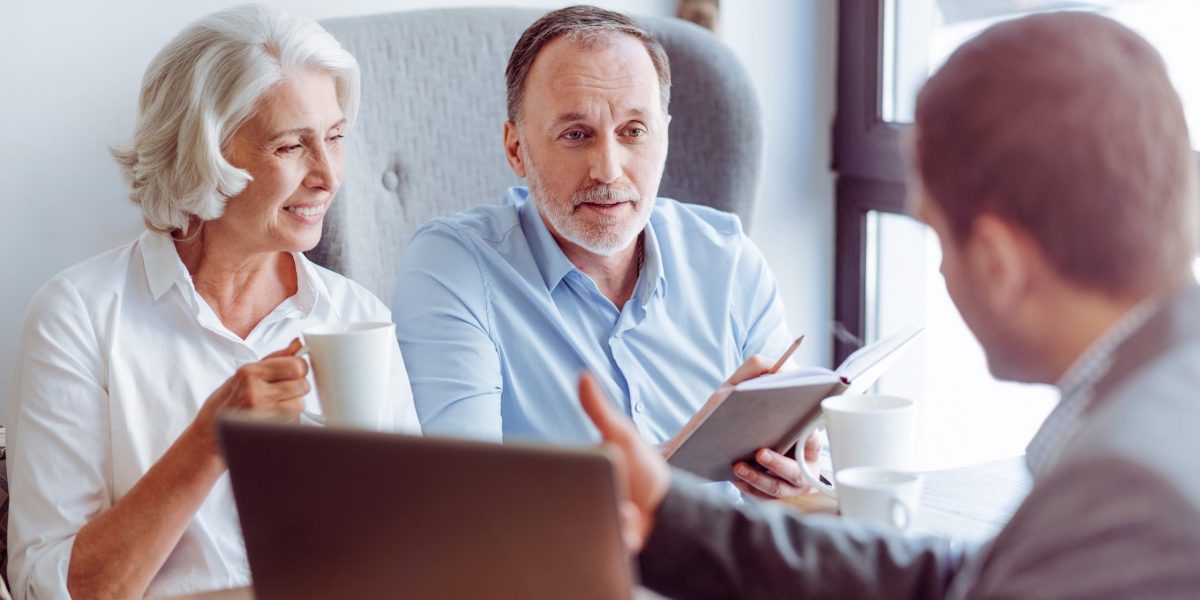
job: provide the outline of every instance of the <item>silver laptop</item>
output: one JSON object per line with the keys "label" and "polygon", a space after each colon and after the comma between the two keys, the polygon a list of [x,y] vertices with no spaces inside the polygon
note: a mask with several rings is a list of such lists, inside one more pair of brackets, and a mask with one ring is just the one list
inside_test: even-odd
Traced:
{"label": "silver laptop", "polygon": [[218,425],[246,544],[256,600],[311,598],[630,598],[633,594],[633,564],[621,541],[612,462],[603,451],[494,444],[272,423],[230,416]]}

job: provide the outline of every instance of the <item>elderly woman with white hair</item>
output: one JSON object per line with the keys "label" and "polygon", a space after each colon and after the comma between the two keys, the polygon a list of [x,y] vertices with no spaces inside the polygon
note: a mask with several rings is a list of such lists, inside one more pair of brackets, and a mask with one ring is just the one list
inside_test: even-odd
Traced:
{"label": "elderly woman with white hair", "polygon": [[[353,122],[360,94],[356,60],[314,21],[249,6],[215,13],[186,28],[150,63],[143,82],[136,134],[130,148],[114,151],[142,210],[148,230],[131,243],[78,264],[53,277],[36,295],[23,331],[9,431],[11,486],[10,574],[16,598],[167,596],[249,584],[249,573],[228,478],[215,441],[214,421],[221,412],[242,411],[296,418],[311,398],[305,361],[294,356],[302,329],[336,321],[390,321],[389,309],[363,287],[309,262],[302,254],[320,241],[322,220],[343,176],[342,139]],[[405,370],[396,348],[393,376],[396,430],[419,431]]]}

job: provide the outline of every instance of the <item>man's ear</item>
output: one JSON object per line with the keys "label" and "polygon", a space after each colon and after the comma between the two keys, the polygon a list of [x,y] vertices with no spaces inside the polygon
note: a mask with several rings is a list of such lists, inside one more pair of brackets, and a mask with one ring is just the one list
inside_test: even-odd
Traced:
{"label": "man's ear", "polygon": [[508,162],[510,167],[517,176],[522,178],[526,177],[526,170],[520,147],[521,141],[517,125],[512,120],[506,120],[504,124],[503,135],[503,141]]}
{"label": "man's ear", "polygon": [[1010,315],[1019,309],[1031,288],[1036,270],[1034,262],[1040,255],[1035,243],[1026,233],[1008,222],[993,215],[986,214],[978,217],[973,224],[972,234],[967,243],[967,256],[973,276],[972,283],[981,287],[979,297],[991,307],[990,314],[998,316]]}

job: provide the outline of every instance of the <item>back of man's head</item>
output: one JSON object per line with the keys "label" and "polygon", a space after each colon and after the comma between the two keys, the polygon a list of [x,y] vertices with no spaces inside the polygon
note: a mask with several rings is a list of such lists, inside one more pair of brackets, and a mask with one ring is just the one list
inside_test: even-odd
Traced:
{"label": "back of man's head", "polygon": [[1036,15],[997,25],[959,48],[923,88],[917,102],[914,145],[916,169],[928,198],[944,216],[958,242],[967,238],[978,215],[993,214],[1024,230],[1037,242],[1053,269],[1062,277],[1084,287],[1115,296],[1139,295],[1176,282],[1187,272],[1194,250],[1197,224],[1195,170],[1182,106],[1157,52],[1137,34],[1112,20],[1086,13],[1064,12]]}

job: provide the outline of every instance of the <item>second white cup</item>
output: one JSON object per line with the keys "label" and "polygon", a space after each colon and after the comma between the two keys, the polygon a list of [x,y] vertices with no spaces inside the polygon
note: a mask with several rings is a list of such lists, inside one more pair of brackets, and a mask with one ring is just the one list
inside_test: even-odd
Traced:
{"label": "second white cup", "polygon": [[904,530],[910,528],[915,520],[920,499],[923,478],[920,474],[883,467],[850,467],[837,472],[835,476],[840,511],[843,517],[859,521],[889,526]]}

